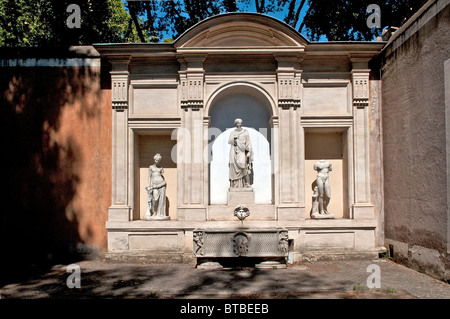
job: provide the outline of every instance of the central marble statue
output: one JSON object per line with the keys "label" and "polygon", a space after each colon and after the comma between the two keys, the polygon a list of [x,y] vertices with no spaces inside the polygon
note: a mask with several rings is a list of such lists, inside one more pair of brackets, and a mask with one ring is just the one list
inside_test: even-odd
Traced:
{"label": "central marble statue", "polygon": [[230,188],[250,188],[250,175],[252,170],[253,156],[253,152],[249,133],[246,129],[242,127],[243,122],[242,119],[236,119],[234,122],[236,129],[232,131],[229,137],[228,143],[231,144],[229,160],[229,172]]}
{"label": "central marble statue", "polygon": [[334,215],[328,212],[328,205],[330,201],[331,197],[331,192],[329,178],[329,174],[332,170],[332,164],[324,160],[320,160],[314,164],[314,170],[318,172],[317,177],[315,183],[317,184],[314,188],[312,210],[311,218],[321,219],[323,218],[327,219],[330,218],[334,218]]}

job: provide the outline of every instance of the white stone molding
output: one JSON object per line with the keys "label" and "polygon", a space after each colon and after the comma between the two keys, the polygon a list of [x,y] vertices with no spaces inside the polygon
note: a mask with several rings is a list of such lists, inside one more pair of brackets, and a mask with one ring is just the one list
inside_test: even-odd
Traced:
{"label": "white stone molding", "polygon": [[[248,93],[250,90],[257,94],[259,99],[261,100],[267,101],[267,108],[269,108],[272,114],[277,114],[277,105],[275,96],[276,94],[275,90],[271,90],[270,86],[276,81],[271,77],[267,77],[267,83],[259,83],[260,79],[255,77],[247,78],[243,78],[235,79],[238,77],[229,78],[226,76],[221,76],[221,81],[217,80],[218,83],[212,92],[205,97],[205,114],[209,114],[210,110],[214,103],[218,99],[229,90],[234,90],[239,93]],[[209,83],[211,87],[213,85]]]}

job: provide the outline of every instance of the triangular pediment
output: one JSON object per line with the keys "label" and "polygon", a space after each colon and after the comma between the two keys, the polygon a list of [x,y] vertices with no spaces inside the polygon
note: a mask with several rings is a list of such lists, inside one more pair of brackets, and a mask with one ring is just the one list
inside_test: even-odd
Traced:
{"label": "triangular pediment", "polygon": [[270,17],[258,14],[240,13],[232,13],[217,16],[204,20],[187,31],[179,38],[175,42],[176,48],[202,48],[263,47],[305,47],[308,41],[296,31],[280,21]]}

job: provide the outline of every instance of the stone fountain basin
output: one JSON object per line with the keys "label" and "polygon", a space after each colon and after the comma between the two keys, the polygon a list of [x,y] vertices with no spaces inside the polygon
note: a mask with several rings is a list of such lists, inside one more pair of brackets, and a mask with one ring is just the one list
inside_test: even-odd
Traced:
{"label": "stone fountain basin", "polygon": [[209,229],[198,228],[193,230],[194,238],[194,256],[199,258],[203,257],[207,258],[230,257],[286,257],[288,254],[288,231],[283,228],[264,228],[258,229],[244,228]]}

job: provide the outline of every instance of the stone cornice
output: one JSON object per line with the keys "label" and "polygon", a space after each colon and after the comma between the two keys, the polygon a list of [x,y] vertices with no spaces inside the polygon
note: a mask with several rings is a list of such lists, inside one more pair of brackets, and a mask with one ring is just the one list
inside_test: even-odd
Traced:
{"label": "stone cornice", "polygon": [[197,55],[255,55],[260,56],[265,55],[280,56],[295,55],[299,57],[328,56],[332,57],[339,56],[345,56],[351,59],[355,59],[359,56],[363,55],[368,61],[378,55],[385,44],[384,42],[323,42],[318,43],[310,43],[303,47],[275,46],[253,47],[206,47],[184,48],[176,48],[171,44],[110,44],[94,45],[95,49],[99,52],[102,57],[110,60],[127,55],[133,58],[165,58],[178,59],[188,55],[194,56]]}

